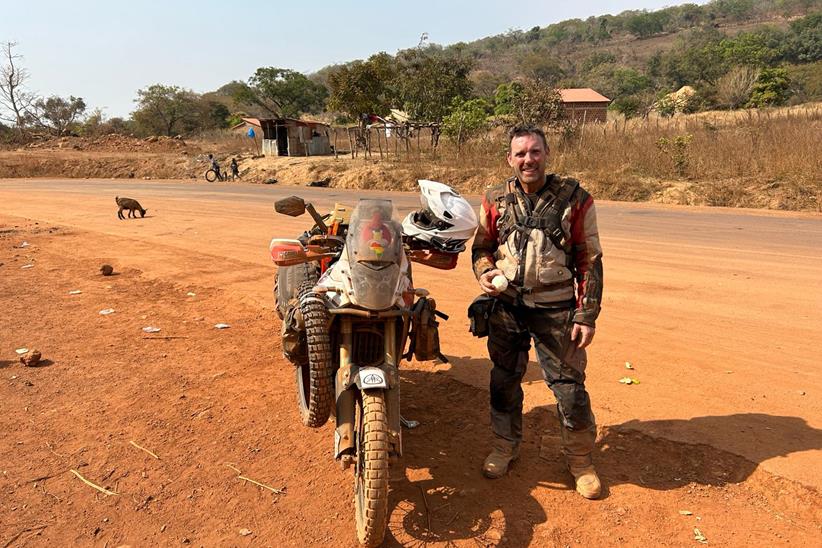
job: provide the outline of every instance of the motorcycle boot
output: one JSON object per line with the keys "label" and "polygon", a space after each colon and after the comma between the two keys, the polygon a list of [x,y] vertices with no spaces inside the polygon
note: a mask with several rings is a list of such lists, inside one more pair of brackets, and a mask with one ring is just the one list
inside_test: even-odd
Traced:
{"label": "motorcycle boot", "polygon": [[492,450],[485,460],[482,469],[484,475],[490,479],[496,479],[500,478],[506,474],[511,463],[519,457],[519,443],[513,442],[497,436],[495,436],[492,445]]}
{"label": "motorcycle boot", "polygon": [[586,499],[597,499],[601,494],[601,483],[593,466],[592,457],[596,436],[596,427],[592,426],[586,430],[576,431],[568,429],[563,426],[560,428],[562,436],[563,448],[568,468],[575,480],[576,491]]}

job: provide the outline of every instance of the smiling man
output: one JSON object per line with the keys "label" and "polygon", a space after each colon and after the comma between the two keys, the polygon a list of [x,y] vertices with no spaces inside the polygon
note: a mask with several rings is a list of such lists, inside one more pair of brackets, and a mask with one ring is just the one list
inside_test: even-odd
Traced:
{"label": "smiling man", "polygon": [[522,436],[523,377],[525,373],[532,339],[545,381],[556,397],[565,457],[579,493],[589,499],[598,498],[602,489],[591,459],[596,437],[596,427],[589,397],[584,385],[587,360],[585,349],[593,340],[603,287],[602,253],[599,241],[593,198],[575,180],[545,173],[549,150],[544,132],[535,126],[516,126],[509,132],[510,146],[507,158],[515,176],[485,193],[480,215],[480,224],[472,249],[474,270],[484,295],[476,300],[469,310],[473,326],[487,324],[487,328],[474,331],[477,336],[488,335],[488,350],[493,365],[490,384],[491,416],[493,433],[492,450],[484,462],[483,473],[490,478],[501,478],[518,455]]}

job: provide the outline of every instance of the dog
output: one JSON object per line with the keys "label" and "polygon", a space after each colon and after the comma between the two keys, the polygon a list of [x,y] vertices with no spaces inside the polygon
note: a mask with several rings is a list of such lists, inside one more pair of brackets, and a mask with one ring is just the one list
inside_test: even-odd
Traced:
{"label": "dog", "polygon": [[145,217],[147,210],[142,208],[142,207],[138,201],[130,198],[124,198],[116,197],[115,200],[119,208],[117,213],[119,219],[125,219],[123,212],[125,209],[129,210],[128,217],[132,218],[136,218],[135,211],[139,211],[141,218]]}

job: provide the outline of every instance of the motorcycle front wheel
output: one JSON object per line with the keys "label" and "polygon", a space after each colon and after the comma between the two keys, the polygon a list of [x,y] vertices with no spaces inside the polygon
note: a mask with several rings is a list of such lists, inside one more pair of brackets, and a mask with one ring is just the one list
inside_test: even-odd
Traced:
{"label": "motorcycle front wheel", "polygon": [[299,306],[304,321],[308,361],[296,367],[297,398],[302,423],[306,426],[317,428],[323,426],[329,418],[334,401],[332,359],[329,332],[329,315],[324,303],[312,292],[314,281],[306,281],[301,287],[299,293],[300,297]]}
{"label": "motorcycle front wheel", "polygon": [[376,547],[382,543],[386,531],[388,514],[389,454],[389,442],[388,425],[384,394],[381,390],[362,392],[362,402],[358,402],[355,415],[357,438],[356,442],[357,458],[355,469],[355,513],[358,541],[365,546]]}

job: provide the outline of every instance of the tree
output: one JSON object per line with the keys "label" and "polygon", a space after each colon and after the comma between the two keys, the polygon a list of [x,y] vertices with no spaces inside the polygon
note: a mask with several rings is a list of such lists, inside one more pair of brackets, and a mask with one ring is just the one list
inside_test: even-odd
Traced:
{"label": "tree", "polygon": [[565,77],[566,73],[555,57],[545,52],[535,52],[525,56],[520,60],[519,64],[521,72],[527,77],[532,79],[536,79],[555,84],[561,79]]}
{"label": "tree", "polygon": [[512,112],[518,122],[543,126],[554,126],[560,122],[562,115],[562,101],[559,92],[551,85],[538,80],[526,80],[520,83],[521,87],[511,98]]}
{"label": "tree", "polygon": [[200,106],[200,129],[220,129],[228,127],[231,114],[230,109],[224,104],[220,102],[212,100],[201,99],[199,100]]}
{"label": "tree", "polygon": [[511,83],[502,84],[497,87],[494,96],[494,114],[500,116],[513,115],[515,107],[514,105],[515,97],[522,93],[523,89],[523,85],[519,82],[509,82]]}
{"label": "tree", "polygon": [[740,65],[750,65],[760,67],[765,67],[774,65],[785,56],[787,37],[783,31],[773,27],[763,27],[753,32],[743,32],[732,38],[722,40],[719,45],[722,54],[728,63]]}
{"label": "tree", "polygon": [[814,62],[822,59],[822,13],[815,13],[794,21],[790,23],[791,36],[788,47],[789,56],[793,62]]}
{"label": "tree", "polygon": [[790,81],[787,70],[783,68],[770,68],[762,70],[752,88],[751,95],[748,105],[753,107],[776,106],[784,104],[790,96]]}
{"label": "tree", "polygon": [[317,113],[322,111],[328,92],[325,87],[311,80],[301,73],[288,69],[272,67],[262,67],[257,69],[246,85],[237,88],[234,97],[240,103],[259,106],[269,113],[277,117],[297,117],[303,113]]}
{"label": "tree", "polygon": [[711,30],[693,32],[679,41],[675,48],[661,55],[658,60],[654,60],[655,67],[649,66],[649,73],[658,74],[664,78],[670,86],[676,89],[686,85],[714,84],[728,69],[726,57],[720,44],[724,36],[717,31]]}
{"label": "tree", "polygon": [[462,144],[479,133],[487,129],[488,125],[487,118],[492,106],[485,99],[479,98],[465,100],[456,97],[452,103],[451,112],[443,118],[442,125],[443,133],[453,139],[460,149]]}
{"label": "tree", "polygon": [[732,109],[739,108],[749,100],[753,86],[759,76],[759,70],[753,67],[747,66],[735,66],[718,80],[716,88],[716,97],[717,103],[721,106]]}
{"label": "tree", "polygon": [[472,86],[469,77],[473,64],[470,60],[461,58],[448,58],[431,46],[424,49],[419,48],[403,51],[397,54],[398,73],[393,86],[404,109],[415,119],[436,122],[440,121],[448,112],[454,98],[471,96]]}
{"label": "tree", "polygon": [[138,90],[137,108],[131,115],[139,131],[145,134],[161,134],[172,136],[190,131],[197,127],[197,119],[199,114],[198,103],[198,96],[194,92],[175,86],[167,86],[159,84],[154,84],[144,89]]}
{"label": "tree", "polygon": [[29,117],[33,125],[44,129],[56,136],[61,136],[70,131],[86,110],[86,104],[82,98],[71,96],[68,99],[56,96],[51,96],[45,100],[41,98],[34,102]]}
{"label": "tree", "polygon": [[392,57],[386,53],[382,52],[371,56],[367,61],[356,61],[347,65],[338,67],[327,75],[327,79],[330,90],[327,108],[344,113],[352,120],[358,120],[362,114],[376,114],[382,116],[387,115],[394,99],[394,93],[391,86],[396,75],[396,65]]}
{"label": "tree", "polygon": [[26,83],[29,77],[29,72],[18,64],[22,57],[14,53],[14,49],[18,44],[14,42],[5,42],[0,47],[0,55],[2,55],[2,65],[0,65],[0,105],[7,113],[0,111],[0,120],[14,124],[18,131],[22,133],[26,118],[30,111],[32,105],[36,99],[35,95],[26,89]]}
{"label": "tree", "polygon": [[625,29],[640,38],[646,38],[662,32],[669,16],[666,11],[656,11],[654,12],[641,12],[629,18],[625,24]]}

